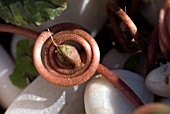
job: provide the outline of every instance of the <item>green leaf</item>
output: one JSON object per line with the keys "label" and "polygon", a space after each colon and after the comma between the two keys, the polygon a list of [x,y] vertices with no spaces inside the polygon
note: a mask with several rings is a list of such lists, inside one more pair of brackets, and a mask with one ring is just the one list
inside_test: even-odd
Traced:
{"label": "green leaf", "polygon": [[13,84],[21,88],[26,87],[29,82],[29,80],[33,80],[38,74],[38,73],[33,63],[32,56],[33,43],[32,45],[29,40],[22,40],[18,42],[17,47],[16,58],[15,63],[15,67],[13,72],[10,76],[10,78]]}
{"label": "green leaf", "polygon": [[21,72],[19,72],[15,69],[13,73],[10,75],[10,79],[15,86],[22,88],[26,87],[28,83],[25,77],[26,76],[22,76],[24,75],[19,73]]}
{"label": "green leaf", "polygon": [[49,19],[54,20],[54,18],[60,15],[66,8],[67,7],[66,0],[0,0],[0,18],[4,19],[7,23],[9,22],[16,25],[26,25],[24,24],[31,25],[39,25],[48,20]]}
{"label": "green leaf", "polygon": [[30,50],[31,52],[30,47],[30,41],[28,40],[22,40],[17,43],[17,48],[16,57],[18,58],[26,55],[31,56],[31,54]]}

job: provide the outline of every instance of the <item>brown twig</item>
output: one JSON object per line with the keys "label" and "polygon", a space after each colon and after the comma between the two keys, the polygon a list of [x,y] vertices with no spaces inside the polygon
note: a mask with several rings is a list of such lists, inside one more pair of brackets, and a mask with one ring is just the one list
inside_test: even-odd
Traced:
{"label": "brown twig", "polygon": [[[81,29],[83,28],[79,26],[74,24],[64,23],[63,24],[59,24],[50,28],[49,28],[56,44],[59,45],[64,42],[70,40],[77,42],[82,45],[87,55],[85,64],[81,70],[75,72],[74,69],[64,69],[59,66],[61,65],[57,65],[57,63],[54,58],[55,54],[54,55],[55,50],[55,46],[53,44],[51,40],[48,40],[50,36],[48,32],[49,31],[46,31],[42,32],[35,43],[33,53],[33,58],[35,66],[40,74],[46,79],[49,81],[58,85],[65,86],[70,86],[77,85],[83,83],[89,79],[95,72],[98,66],[100,58],[100,53],[97,44],[91,35]],[[42,52],[42,48],[44,49]],[[40,56],[43,55],[43,57]]]}
{"label": "brown twig", "polygon": [[148,48],[148,52],[147,63],[147,73],[145,74],[147,74],[156,67],[155,66],[155,65],[157,57],[157,53],[156,53],[158,49],[159,43],[159,39],[158,41],[159,37],[158,39],[159,35],[158,30],[159,32],[158,27],[156,27],[152,34],[151,33],[150,40]]}
{"label": "brown twig", "polygon": [[136,26],[127,14],[119,7],[113,2],[109,2],[108,5],[109,8],[112,9],[113,12],[119,16],[119,19],[120,17],[125,24],[126,24],[129,29],[130,32],[139,46],[139,47],[147,58],[147,45],[146,43],[141,36],[137,30],[137,27]]}
{"label": "brown twig", "polygon": [[[66,73],[62,74],[64,70],[68,69],[62,69],[58,64],[57,66],[57,61],[54,61],[54,56],[55,48],[56,48],[53,43],[50,39],[50,35],[48,31],[45,31],[41,33],[35,43],[33,51],[33,58],[35,66],[40,74],[46,79],[51,82],[58,85],[67,86],[71,86],[75,85],[80,84],[86,81],[94,74],[96,70],[106,78],[112,82],[124,95],[128,97],[131,102],[137,107],[143,104],[136,94],[122,81],[113,73],[109,70],[99,63],[100,57],[100,53],[97,44],[92,36],[87,33],[84,28],[78,25],[67,23],[62,23],[64,24],[59,24],[49,28],[54,38],[54,40],[57,45],[57,46],[68,40],[71,40],[80,43],[83,47],[86,53],[85,62],[84,66],[83,67],[80,71],[76,71],[69,69]],[[27,29],[11,25],[1,24],[0,29],[1,32],[8,32],[21,34],[35,39],[38,34],[37,32]],[[1,28],[4,27],[4,29]]]}
{"label": "brown twig", "polygon": [[169,46],[170,38],[170,26],[169,28],[170,23],[169,18],[170,20],[170,1],[168,0],[166,0],[166,1],[162,7],[160,11],[159,18],[159,35],[160,33],[159,37],[160,35],[159,42],[160,48],[163,56],[169,61],[170,61],[170,44]]}
{"label": "brown twig", "polygon": [[97,70],[98,74],[99,73],[105,77],[107,79],[117,88],[133,103],[136,107],[138,107],[144,104],[142,102],[137,95],[128,87],[125,83],[112,72],[108,69],[102,65],[100,63]]}
{"label": "brown twig", "polygon": [[121,32],[120,27],[118,27],[118,23],[117,25],[114,14],[110,8],[108,6],[107,9],[108,17],[111,27],[111,29],[114,39],[113,39],[117,45],[118,45],[120,50],[122,49],[124,51],[129,52],[133,52],[134,49],[129,46],[131,46],[130,43],[132,42],[127,42],[127,39],[125,42],[125,39],[122,33]]}
{"label": "brown twig", "polygon": [[39,35],[39,33],[35,31],[22,27],[9,24],[2,24],[1,22],[0,27],[0,32],[5,32],[17,34],[23,35],[27,37],[35,40]]}
{"label": "brown twig", "polygon": [[[34,47],[33,56],[34,63],[37,69],[42,76],[49,81],[58,85],[67,86],[71,86],[83,83],[89,79],[95,72],[96,70],[113,83],[121,92],[127,96],[132,103],[137,107],[143,104],[141,101],[133,91],[122,81],[117,77],[112,72],[101,65],[99,63],[99,59],[100,53],[97,45],[93,38],[87,33],[84,31],[75,27],[76,26],[72,24],[71,23],[69,27],[68,24],[60,24],[50,28],[51,33],[52,32],[54,40],[57,45],[59,45],[65,41],[68,40],[72,40],[81,44],[86,52],[85,56],[86,54],[85,64],[82,70],[76,72],[72,71],[71,72],[69,71],[73,69],[67,69],[69,70],[66,74],[64,73],[63,75],[63,69],[58,66],[56,61],[54,61],[54,56],[53,54],[55,50],[55,46],[53,44],[51,40],[48,40],[50,36],[48,32],[46,31],[45,31],[41,34],[40,35],[37,40]],[[42,52],[42,50],[43,45],[44,46],[44,50]],[[60,71],[56,70],[60,68]],[[64,30],[61,28],[65,27]],[[43,55],[43,57],[40,56]],[[41,59],[44,58],[43,60]]]}

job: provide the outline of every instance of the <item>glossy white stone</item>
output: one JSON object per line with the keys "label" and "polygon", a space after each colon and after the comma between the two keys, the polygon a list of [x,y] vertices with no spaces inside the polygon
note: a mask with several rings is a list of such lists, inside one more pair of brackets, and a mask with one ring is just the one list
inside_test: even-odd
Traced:
{"label": "glossy white stone", "polygon": [[102,60],[102,64],[109,69],[118,69],[123,68],[123,66],[126,61],[130,56],[130,54],[128,53],[122,53],[117,50],[117,49],[114,48],[112,49],[104,56]]}
{"label": "glossy white stone", "polygon": [[157,95],[165,97],[170,97],[170,63],[168,63],[166,64],[161,66],[155,69],[148,74],[145,81],[146,85],[147,88],[152,92]]}
{"label": "glossy white stone", "polygon": [[67,87],[63,87],[55,85],[45,80],[43,77],[40,76],[30,84],[21,94],[17,99],[13,102],[5,113],[6,114],[85,114],[84,106],[83,95],[85,88],[86,83],[79,86]]}
{"label": "glossy white stone", "polygon": [[12,60],[7,53],[0,44],[0,104],[3,108],[7,108],[18,95],[19,95],[22,90],[23,89],[21,89],[17,87],[12,84],[9,78],[9,76],[12,72],[14,68],[14,64]]}
{"label": "glossy white stone", "polygon": [[[70,22],[79,24],[83,26],[94,36],[96,35],[96,34],[102,27],[105,23],[107,19],[106,4],[109,1],[107,0],[72,0],[67,0],[67,7],[66,11],[65,11],[58,17],[53,21],[48,21],[41,25],[40,28],[35,26],[30,26],[32,30],[33,29],[40,32],[41,31],[42,31],[53,25],[60,23],[66,22]],[[26,27],[28,27],[27,25]]]}
{"label": "glossy white stone", "polygon": [[[102,76],[101,75],[97,75],[99,76],[94,77],[87,85],[85,92],[84,98],[86,114],[130,114],[134,111],[135,107],[125,96],[118,89],[114,87],[114,85]],[[113,72],[127,84],[139,97],[142,101],[144,103],[152,102],[154,98],[153,94],[150,93],[146,88],[144,83],[144,79],[139,75],[125,70],[113,70]]]}

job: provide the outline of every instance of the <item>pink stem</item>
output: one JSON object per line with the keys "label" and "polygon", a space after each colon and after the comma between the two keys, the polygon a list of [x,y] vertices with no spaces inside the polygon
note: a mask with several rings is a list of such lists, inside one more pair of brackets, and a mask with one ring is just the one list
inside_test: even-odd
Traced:
{"label": "pink stem", "polygon": [[128,87],[125,83],[112,72],[108,69],[102,65],[100,63],[97,70],[98,73],[102,75],[107,79],[117,88],[126,96],[127,96],[128,99],[137,107],[141,106],[142,105],[144,104],[142,102],[137,95]]}
{"label": "pink stem", "polygon": [[35,31],[22,27],[17,26],[9,24],[2,24],[1,22],[0,27],[0,32],[5,32],[18,34],[23,35],[29,38],[33,39],[37,39],[37,38],[39,35],[39,33]]}
{"label": "pink stem", "polygon": [[126,24],[129,29],[129,30],[137,43],[139,47],[142,51],[147,58],[147,47],[148,47],[146,43],[143,38],[142,38],[140,34],[137,30],[137,27],[136,26],[127,14],[119,7],[113,2],[109,2],[108,5],[108,6],[113,12],[119,16],[119,19],[120,17],[125,24]]}

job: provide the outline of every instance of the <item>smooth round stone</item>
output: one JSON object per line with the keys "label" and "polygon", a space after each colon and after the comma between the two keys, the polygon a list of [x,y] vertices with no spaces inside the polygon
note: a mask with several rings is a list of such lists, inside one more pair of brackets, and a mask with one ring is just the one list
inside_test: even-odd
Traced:
{"label": "smooth round stone", "polygon": [[7,108],[20,93],[23,90],[19,88],[12,84],[12,83],[9,78],[9,76],[13,71],[14,67],[14,63],[13,62],[7,53],[3,48],[0,44],[0,104],[3,108]]}
{"label": "smooth round stone", "polygon": [[[107,18],[106,5],[108,1],[109,0],[97,0],[97,3],[96,0],[67,0],[67,8],[60,16],[56,17],[56,19],[52,21],[48,21],[44,23],[40,26],[28,26],[35,30],[40,32],[56,24],[66,22],[70,22],[79,24],[83,26],[94,36],[99,32],[102,27],[106,22]],[[28,27],[27,25],[26,27]]]}
{"label": "smooth round stone", "polygon": [[[86,114],[130,114],[135,110],[135,106],[130,102],[128,98],[124,95],[109,81],[102,76],[101,75],[97,75],[99,76],[94,77],[87,85],[85,92],[84,98]],[[144,84],[144,79],[139,75],[135,73],[130,72],[125,70],[113,70],[113,72],[127,84],[137,95],[141,100],[144,103],[152,102],[154,99],[154,98],[153,94],[149,92],[146,88]]]}
{"label": "smooth round stone", "polygon": [[122,53],[117,50],[117,49],[114,48],[112,49],[104,56],[102,60],[102,64],[109,69],[118,69],[123,68],[124,64],[126,61],[130,56],[130,54],[128,53]]}
{"label": "smooth round stone", "polygon": [[170,97],[170,63],[168,63],[155,69],[148,74],[145,81],[146,85],[147,88],[152,92],[157,95],[165,97]]}
{"label": "smooth round stone", "polygon": [[6,114],[85,114],[84,103],[83,97],[86,84],[78,85],[79,86],[66,87],[58,86],[51,83],[47,81],[41,76],[40,76],[34,80],[20,95],[10,106],[5,113]]}

